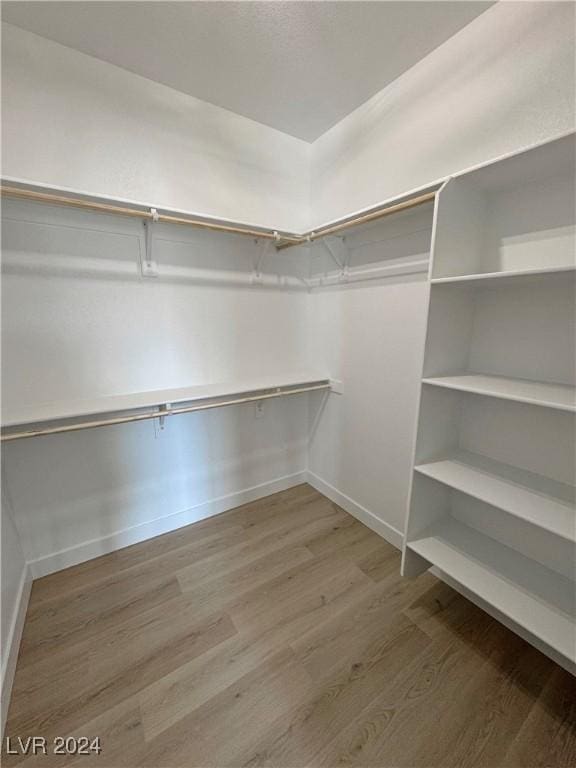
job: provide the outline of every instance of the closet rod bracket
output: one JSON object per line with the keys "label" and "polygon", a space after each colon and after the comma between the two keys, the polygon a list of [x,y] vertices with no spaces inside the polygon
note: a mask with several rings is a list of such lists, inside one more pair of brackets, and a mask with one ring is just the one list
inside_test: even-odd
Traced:
{"label": "closet rod bracket", "polygon": [[170,403],[167,403],[159,406],[159,411],[158,426],[160,430],[164,430],[165,426],[165,419],[167,415],[170,415],[172,406]]}
{"label": "closet rod bracket", "polygon": [[253,266],[252,277],[253,284],[262,284],[263,280],[262,269],[265,260],[272,252],[273,247],[277,246],[281,239],[278,232],[274,230],[274,236],[273,240],[261,240],[255,239],[256,246],[259,247],[259,252],[256,260]]}
{"label": "closet rod bracket", "polygon": [[158,266],[153,253],[153,227],[155,223],[159,221],[159,215],[156,208],[150,208],[150,218],[144,220],[143,224],[145,231],[145,251],[143,255],[141,251],[141,273],[142,277],[158,277]]}

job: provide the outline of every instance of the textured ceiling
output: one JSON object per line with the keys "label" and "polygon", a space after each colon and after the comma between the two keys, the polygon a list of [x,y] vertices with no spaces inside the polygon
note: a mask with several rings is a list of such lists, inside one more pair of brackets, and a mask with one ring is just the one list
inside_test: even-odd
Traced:
{"label": "textured ceiling", "polygon": [[315,139],[488,8],[492,2],[280,2],[2,2],[3,20],[171,87],[307,141]]}

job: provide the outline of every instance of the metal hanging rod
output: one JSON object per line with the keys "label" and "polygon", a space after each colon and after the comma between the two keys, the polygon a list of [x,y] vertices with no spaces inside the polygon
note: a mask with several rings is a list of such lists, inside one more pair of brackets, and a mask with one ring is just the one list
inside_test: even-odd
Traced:
{"label": "metal hanging rod", "polygon": [[148,219],[170,224],[186,225],[209,230],[242,235],[275,241],[277,250],[281,250],[295,246],[308,244],[325,236],[332,235],[363,224],[431,202],[435,198],[436,190],[427,192],[391,205],[386,205],[342,222],[303,234],[287,233],[239,226],[159,213],[154,209],[146,210],[60,195],[21,188],[2,185],[0,191],[2,196],[11,197],[82,209],[143,219]]}
{"label": "metal hanging rod", "polygon": [[192,412],[265,400],[314,391],[331,390],[331,385],[328,381],[312,385],[283,390],[279,388],[272,392],[239,397],[214,402],[202,403],[188,406],[172,407],[168,403],[163,406],[163,410],[150,411],[122,416],[63,425],[42,427],[37,429],[11,432],[2,432],[0,440],[6,442],[32,437],[78,431],[100,427],[147,420]]}
{"label": "metal hanging rod", "polygon": [[285,243],[292,242],[297,243],[299,239],[297,235],[285,234],[271,231],[217,223],[203,220],[158,213],[155,209],[145,210],[87,200],[3,185],[0,190],[2,196],[24,199],[56,205],[79,208],[107,214],[112,214],[141,219],[148,219],[164,223],[186,225],[209,230],[244,235],[257,238],[264,238]]}

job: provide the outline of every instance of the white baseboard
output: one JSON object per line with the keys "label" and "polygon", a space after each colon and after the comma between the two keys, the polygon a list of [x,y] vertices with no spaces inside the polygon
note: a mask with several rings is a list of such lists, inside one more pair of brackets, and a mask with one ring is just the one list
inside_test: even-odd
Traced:
{"label": "white baseboard", "polygon": [[309,470],[307,473],[307,482],[317,490],[346,511],[398,549],[402,547],[403,536],[401,532],[392,526],[378,518],[375,514],[356,502],[352,499],[339,491],[334,487]]}
{"label": "white baseboard", "polygon": [[108,553],[180,528],[261,498],[287,489],[305,482],[307,478],[306,470],[294,474],[275,479],[259,485],[207,501],[185,510],[141,524],[124,529],[103,537],[83,542],[75,546],[46,556],[28,563],[33,577],[38,578]]}
{"label": "white baseboard", "polygon": [[16,601],[10,623],[10,627],[3,653],[1,674],[0,719],[0,736],[3,737],[10,700],[12,688],[22,633],[32,585],[32,578],[30,569],[27,564],[23,571]]}

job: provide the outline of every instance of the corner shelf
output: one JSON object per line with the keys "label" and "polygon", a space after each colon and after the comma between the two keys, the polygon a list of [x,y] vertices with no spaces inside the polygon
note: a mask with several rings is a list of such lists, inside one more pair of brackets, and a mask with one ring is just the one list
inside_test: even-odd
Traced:
{"label": "corner shelf", "polygon": [[576,412],[576,388],[570,386],[537,381],[476,373],[466,373],[455,375],[447,375],[424,378],[423,383],[428,385],[466,392],[566,411]]}
{"label": "corner shelf", "polygon": [[428,529],[415,540],[408,543],[408,549],[420,556],[458,582],[573,663],[576,662],[576,630],[574,619],[576,609],[574,583],[549,569],[450,517],[446,518]]}
{"label": "corner shelf", "polygon": [[465,451],[459,451],[450,457],[416,466],[415,471],[482,501],[576,544],[576,511],[575,500],[576,488],[480,455]]}

